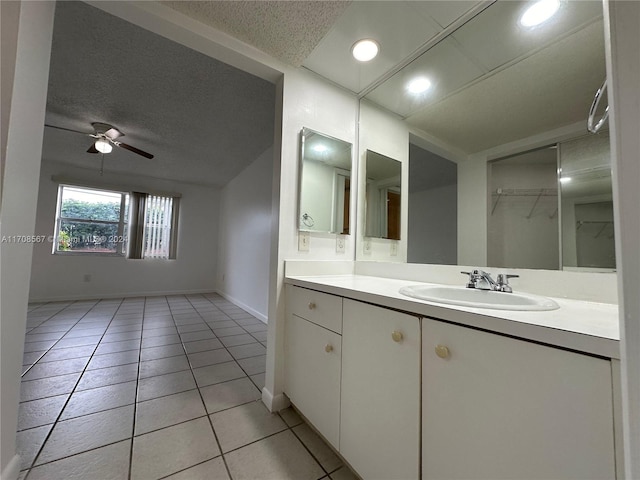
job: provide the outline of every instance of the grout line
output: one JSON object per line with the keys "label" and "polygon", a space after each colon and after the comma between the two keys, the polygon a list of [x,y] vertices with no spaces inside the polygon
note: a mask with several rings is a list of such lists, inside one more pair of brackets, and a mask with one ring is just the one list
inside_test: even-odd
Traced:
{"label": "grout line", "polygon": [[[30,465],[27,469],[28,471],[23,480],[27,480],[28,477],[31,471],[34,467],[45,446],[50,438],[73,394],[93,356],[92,354],[71,391],[68,396],[62,408],[58,414],[52,426],[33,459]],[[79,321],[91,312],[100,302],[99,300],[91,306],[87,312],[83,315]],[[122,299],[113,314],[113,317],[124,300]],[[94,354],[100,343],[99,340],[94,349]]]}
{"label": "grout line", "polygon": [[146,313],[147,299],[145,296],[142,307],[141,318],[142,317],[140,335],[140,345],[138,349],[138,359],[136,377],[136,386],[134,400],[134,407],[131,430],[131,439],[129,455],[128,475],[128,479],[131,479],[132,471],[133,467],[134,447],[135,430],[136,424],[137,412],[138,398],[140,382],[140,371],[142,348],[142,337],[144,330],[144,318]]}

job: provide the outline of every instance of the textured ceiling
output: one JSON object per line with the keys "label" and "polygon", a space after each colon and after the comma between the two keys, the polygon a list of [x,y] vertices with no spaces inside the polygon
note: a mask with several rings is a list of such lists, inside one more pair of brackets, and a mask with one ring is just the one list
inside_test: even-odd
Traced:
{"label": "textured ceiling", "polygon": [[[46,123],[86,132],[92,132],[91,122],[106,122],[125,132],[124,142],[154,154],[156,158],[149,160],[120,148],[105,156],[105,171],[132,173],[218,186],[224,185],[273,144],[275,108],[275,86],[266,81],[187,48],[80,2],[57,2],[56,9],[47,104]],[[47,128],[45,134],[44,159],[98,169],[100,155],[86,153],[92,139],[79,134]]]}
{"label": "textured ceiling", "polygon": [[162,1],[163,4],[203,23],[225,32],[293,66],[300,66],[329,30],[335,21],[349,5],[351,1],[282,1],[261,0],[257,1]]}

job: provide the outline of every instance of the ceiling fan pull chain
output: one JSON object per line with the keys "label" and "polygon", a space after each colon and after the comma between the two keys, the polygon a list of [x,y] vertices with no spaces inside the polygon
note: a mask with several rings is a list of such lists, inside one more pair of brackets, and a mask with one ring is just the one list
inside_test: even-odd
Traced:
{"label": "ceiling fan pull chain", "polygon": [[104,157],[104,153],[101,154],[101,159],[100,171],[99,173],[101,177],[103,174]]}

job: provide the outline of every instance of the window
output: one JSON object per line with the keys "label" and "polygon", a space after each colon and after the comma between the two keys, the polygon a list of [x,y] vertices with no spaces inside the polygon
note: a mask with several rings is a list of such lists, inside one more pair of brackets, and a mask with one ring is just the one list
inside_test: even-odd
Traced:
{"label": "window", "polygon": [[56,226],[56,238],[54,253],[125,255],[133,259],[151,258],[162,259],[176,259],[177,226],[179,197],[162,196],[138,192],[129,193],[67,185],[61,185],[59,189]]}
{"label": "window", "polygon": [[126,238],[129,200],[129,195],[123,192],[100,190],[66,185],[62,185],[59,189],[56,227],[54,249],[54,253],[85,253],[123,255],[127,246]]}

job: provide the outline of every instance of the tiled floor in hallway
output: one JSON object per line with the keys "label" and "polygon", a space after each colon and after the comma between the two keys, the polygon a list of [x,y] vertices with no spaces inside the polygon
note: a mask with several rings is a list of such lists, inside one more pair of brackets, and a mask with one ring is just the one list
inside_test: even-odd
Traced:
{"label": "tiled floor in hallway", "polygon": [[23,460],[20,480],[45,480],[170,479],[179,480],[216,479],[353,479],[353,475],[323,441],[290,409],[271,415],[260,400],[264,380],[267,327],[262,322],[216,294],[204,294],[30,304],[27,327],[17,441],[17,449]]}

